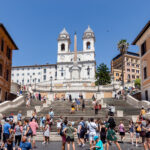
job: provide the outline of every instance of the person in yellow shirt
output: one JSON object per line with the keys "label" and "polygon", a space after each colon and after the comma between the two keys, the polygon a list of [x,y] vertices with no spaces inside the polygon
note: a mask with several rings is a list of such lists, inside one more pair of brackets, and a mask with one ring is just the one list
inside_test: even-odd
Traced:
{"label": "person in yellow shirt", "polygon": [[140,115],[143,117],[146,113],[146,109],[145,111],[144,107],[142,107],[140,113]]}

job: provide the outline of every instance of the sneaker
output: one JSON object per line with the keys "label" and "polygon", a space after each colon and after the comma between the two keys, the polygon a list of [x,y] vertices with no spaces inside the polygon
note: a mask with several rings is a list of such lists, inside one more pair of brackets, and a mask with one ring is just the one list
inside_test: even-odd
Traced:
{"label": "sneaker", "polygon": [[82,144],[78,144],[78,146],[82,146]]}
{"label": "sneaker", "polygon": [[81,146],[84,147],[86,145],[84,144]]}
{"label": "sneaker", "polygon": [[134,145],[134,142],[132,142],[132,145]]}
{"label": "sneaker", "polygon": [[46,142],[42,142],[42,144],[46,144]]}
{"label": "sneaker", "polygon": [[140,145],[136,144],[136,148],[137,147]]}

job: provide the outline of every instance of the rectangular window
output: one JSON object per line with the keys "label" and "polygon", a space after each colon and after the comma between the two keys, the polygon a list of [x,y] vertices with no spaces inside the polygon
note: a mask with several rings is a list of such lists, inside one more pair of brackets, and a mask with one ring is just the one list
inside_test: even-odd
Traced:
{"label": "rectangular window", "polygon": [[35,75],[35,73],[32,74]]}
{"label": "rectangular window", "polygon": [[119,73],[116,73],[116,76],[119,76]]}
{"label": "rectangular window", "polygon": [[7,70],[6,73],[6,80],[9,81],[9,70]]}
{"label": "rectangular window", "polygon": [[29,83],[29,80],[26,81]]}
{"label": "rectangular window", "polygon": [[61,72],[61,76],[63,76],[63,72]]}
{"label": "rectangular window", "polygon": [[139,76],[135,77],[138,78],[139,78]]}
{"label": "rectangular window", "polygon": [[135,75],[132,75],[132,78],[135,79]]}
{"label": "rectangular window", "polygon": [[131,65],[134,67],[134,64]]}
{"label": "rectangular window", "polygon": [[7,51],[6,55],[9,60],[11,57],[11,49],[8,47],[7,46]]}
{"label": "rectangular window", "polygon": [[40,79],[38,79],[38,82],[40,82]]}
{"label": "rectangular window", "polygon": [[127,63],[127,66],[130,66],[130,63]]}
{"label": "rectangular window", "polygon": [[46,80],[46,75],[44,75],[43,78],[43,80]]}
{"label": "rectangular window", "polygon": [[136,67],[139,68],[139,65],[137,63]]}
{"label": "rectangular window", "polygon": [[46,73],[46,69],[44,69],[44,73]]}
{"label": "rectangular window", "polygon": [[2,38],[1,43],[1,51],[4,51],[4,40]]}
{"label": "rectangular window", "polygon": [[127,69],[127,72],[130,72],[130,69]]}
{"label": "rectangular window", "polygon": [[148,91],[146,89],[145,94],[145,99],[148,100]]}
{"label": "rectangular window", "polygon": [[22,73],[22,76],[24,76],[24,73]]}
{"label": "rectangular window", "polygon": [[17,76],[19,76],[19,73],[17,73]]}
{"label": "rectangular window", "polygon": [[148,78],[147,77],[147,67],[144,67],[144,79]]}
{"label": "rectangular window", "polygon": [[136,73],[139,73],[139,70],[136,70]]}
{"label": "rectangular window", "polygon": [[135,69],[132,69],[132,72],[135,72]]}
{"label": "rectangular window", "polygon": [[146,52],[146,40],[141,46],[141,56],[143,56]]}
{"label": "rectangular window", "polygon": [[2,76],[3,72],[3,67],[1,63],[0,65],[0,76]]}

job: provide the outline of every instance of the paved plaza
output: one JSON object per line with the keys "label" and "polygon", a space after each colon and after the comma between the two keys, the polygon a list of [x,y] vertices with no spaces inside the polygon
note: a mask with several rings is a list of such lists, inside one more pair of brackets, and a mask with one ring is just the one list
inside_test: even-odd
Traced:
{"label": "paved plaza", "polygon": [[[43,150],[41,149],[46,150],[61,150],[61,142],[51,142],[48,144],[44,145],[43,146],[41,142],[39,142],[38,141],[36,150]],[[141,145],[139,145],[139,147],[132,146],[131,144],[125,143],[123,144],[121,144],[121,146],[122,150],[144,150],[143,146]],[[76,150],[88,150],[89,148],[90,147],[86,144],[87,145],[83,148],[79,147],[76,145]],[[109,150],[117,150],[117,148],[113,143],[112,146],[110,146]],[[70,149],[72,150],[72,148]]]}

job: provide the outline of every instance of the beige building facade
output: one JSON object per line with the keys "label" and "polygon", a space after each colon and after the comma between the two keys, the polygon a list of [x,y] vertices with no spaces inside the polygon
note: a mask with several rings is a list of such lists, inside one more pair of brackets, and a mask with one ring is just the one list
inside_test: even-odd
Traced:
{"label": "beige building facade", "polygon": [[141,31],[135,39],[132,44],[135,45],[139,46],[140,56],[141,72],[141,82],[142,98],[143,100],[147,100],[150,101],[150,20]]}
{"label": "beige building facade", "polygon": [[139,54],[137,53],[135,53],[127,51],[125,55],[124,56],[124,63],[123,63],[124,65],[122,66],[122,56],[123,55],[119,54],[115,57],[112,59],[111,64],[111,73],[113,74],[115,82],[116,81],[121,81],[122,79],[122,67],[124,68],[124,82],[126,83],[130,82],[134,82],[135,79],[140,78],[140,63]]}

